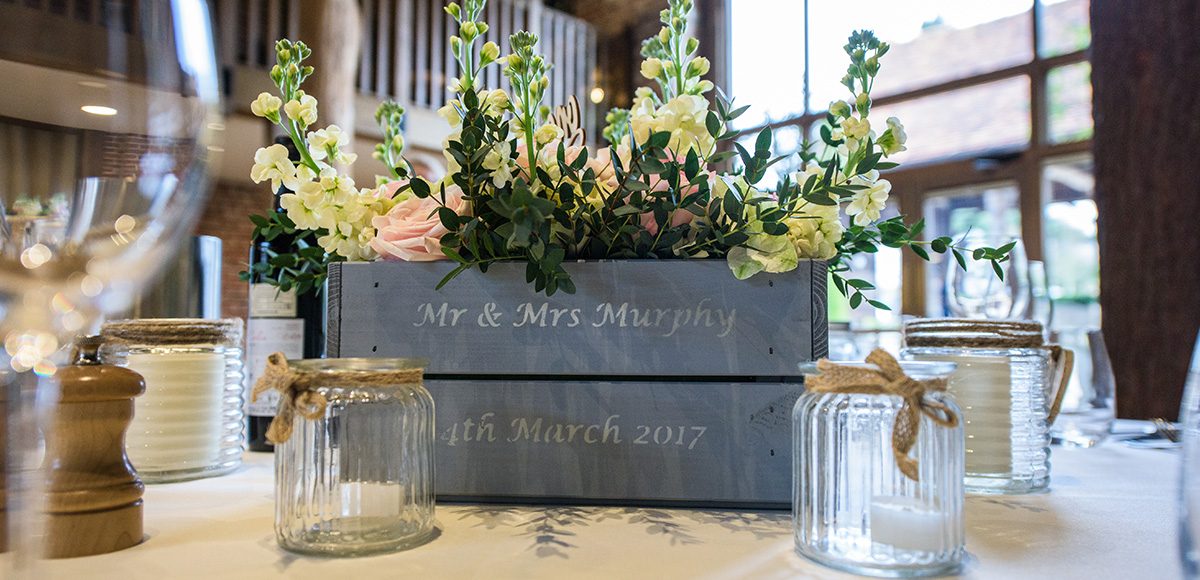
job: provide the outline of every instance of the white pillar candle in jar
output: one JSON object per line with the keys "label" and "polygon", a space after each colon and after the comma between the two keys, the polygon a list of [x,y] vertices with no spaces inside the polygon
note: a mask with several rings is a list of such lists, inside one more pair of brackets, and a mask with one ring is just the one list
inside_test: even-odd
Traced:
{"label": "white pillar candle in jar", "polygon": [[126,451],[131,463],[145,482],[156,483],[185,480],[227,473],[239,466],[242,448],[243,414],[241,345],[243,324],[241,320],[155,319],[139,319],[106,323],[102,331],[106,342],[104,360],[130,368],[143,376],[147,392],[135,401],[134,417],[126,436]]}

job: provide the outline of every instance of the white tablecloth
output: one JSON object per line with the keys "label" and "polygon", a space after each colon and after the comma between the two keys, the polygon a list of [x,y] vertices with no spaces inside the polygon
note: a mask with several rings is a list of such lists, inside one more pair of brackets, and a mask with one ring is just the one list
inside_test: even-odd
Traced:
{"label": "white tablecloth", "polygon": [[[248,453],[243,469],[224,477],[170,485],[147,486],[145,497],[145,543],[118,553],[46,563],[43,576],[74,579],[251,578],[272,577],[338,579],[399,578],[850,578],[803,559],[794,554],[788,512],[738,512],[621,508],[440,505],[437,509],[440,535],[430,543],[410,551],[366,558],[332,559],[297,556],[277,548],[272,532],[272,455]],[[1137,449],[1111,443],[1092,449],[1053,449],[1052,490],[1045,494],[1021,496],[969,496],[966,505],[968,561],[962,573],[965,578],[1028,579],[1169,579],[1179,577],[1175,493],[1179,452]]]}

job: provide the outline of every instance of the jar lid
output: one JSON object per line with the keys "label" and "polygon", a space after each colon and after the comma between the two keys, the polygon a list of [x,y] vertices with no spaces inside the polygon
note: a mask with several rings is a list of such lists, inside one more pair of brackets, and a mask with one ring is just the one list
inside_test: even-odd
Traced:
{"label": "jar lid", "polygon": [[1045,345],[1043,326],[1040,322],[1024,320],[983,320],[942,318],[940,319],[914,319],[904,323],[903,336],[905,345],[909,347],[995,348],[1005,349],[1016,348],[1039,348]]}
{"label": "jar lid", "polygon": [[101,333],[106,343],[161,345],[208,344],[223,344],[227,345],[240,344],[244,325],[240,318],[218,319],[149,318],[109,321],[102,326]]}
{"label": "jar lid", "polygon": [[[932,378],[943,377],[953,374],[957,367],[957,363],[946,361],[898,361],[904,373],[916,380],[924,380]],[[820,373],[815,362],[799,363],[800,372],[805,375],[816,375]],[[838,365],[879,370],[876,365],[862,361],[851,361],[847,362],[835,361]]]}

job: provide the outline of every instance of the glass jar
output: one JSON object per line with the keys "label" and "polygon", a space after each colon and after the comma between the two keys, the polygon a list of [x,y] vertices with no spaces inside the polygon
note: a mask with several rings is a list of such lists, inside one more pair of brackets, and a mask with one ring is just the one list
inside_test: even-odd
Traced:
{"label": "glass jar", "polygon": [[106,323],[102,330],[105,345],[102,351],[103,362],[129,368],[143,376],[146,387],[145,394],[135,400],[134,416],[126,437],[126,449],[129,460],[145,483],[164,483],[216,476],[233,471],[241,464],[243,408],[242,379],[242,319],[134,319]]}
{"label": "glass jar", "polygon": [[963,409],[966,441],[966,491],[973,493],[998,493],[1015,494],[1041,491],[1048,487],[1050,476],[1050,430],[1055,402],[1061,400],[1062,388],[1053,388],[1064,383],[1070,370],[1061,368],[1060,363],[1072,357],[1070,351],[1061,351],[1067,356],[1055,357],[1056,349],[1042,345],[1042,327],[1036,322],[930,320],[914,320],[905,325],[906,346],[901,352],[902,360],[951,362],[957,365],[948,388]]}
{"label": "glass jar", "polygon": [[[427,542],[432,536],[434,520],[433,456],[434,450],[434,401],[420,381],[425,361],[406,359],[327,359],[289,361],[290,371],[302,377],[325,402],[324,412],[313,420],[297,414],[292,418],[290,436],[275,445],[276,487],[276,538],[282,547],[295,552],[339,556],[350,556],[406,549]],[[275,421],[286,420],[285,414],[279,413]],[[406,372],[413,378],[385,379],[403,376]]]}
{"label": "glass jar", "polygon": [[[909,479],[898,469],[893,451],[893,425],[905,401],[896,395],[816,392],[803,394],[793,407],[794,473],[793,527],[796,550],[801,555],[825,565],[857,574],[890,577],[912,577],[950,573],[960,566],[964,551],[963,433],[961,423],[945,428],[922,413],[916,441],[910,455],[918,461],[918,480]],[[902,363],[903,372],[915,380],[946,379],[953,371],[953,365],[942,363]],[[961,417],[949,393],[929,391],[923,400],[941,404]],[[812,374],[816,367],[807,367],[804,374]],[[851,365],[874,368],[862,362]]]}

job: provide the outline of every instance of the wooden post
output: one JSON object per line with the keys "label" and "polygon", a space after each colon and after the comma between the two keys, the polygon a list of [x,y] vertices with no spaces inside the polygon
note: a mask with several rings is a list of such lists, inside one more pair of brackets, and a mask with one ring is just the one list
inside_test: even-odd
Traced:
{"label": "wooden post", "polygon": [[303,2],[300,17],[300,37],[314,52],[310,60],[316,71],[305,84],[305,91],[318,99],[321,126],[336,124],[350,137],[350,143],[354,144],[356,82],[359,63],[362,23],[358,2],[354,0],[308,0]]}
{"label": "wooden post", "polygon": [[1115,371],[1119,416],[1138,418],[1175,418],[1200,320],[1200,242],[1196,224],[1200,214],[1200,188],[1197,184],[1195,153],[1200,147],[1200,50],[1200,6],[1193,2],[1139,1],[1135,10],[1126,0],[1093,0],[1091,7],[1096,196],[1099,213],[1100,270],[1103,329]]}

